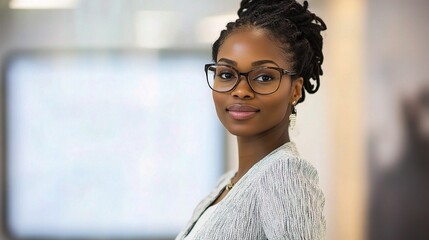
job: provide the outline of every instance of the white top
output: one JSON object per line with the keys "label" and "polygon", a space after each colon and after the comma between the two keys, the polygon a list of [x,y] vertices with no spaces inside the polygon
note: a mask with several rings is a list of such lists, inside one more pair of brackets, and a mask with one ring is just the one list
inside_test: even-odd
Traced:
{"label": "white top", "polygon": [[214,205],[213,205],[206,209],[195,224],[191,231],[184,239],[185,240],[194,240],[197,233],[199,229],[203,228],[202,227],[205,223],[208,220],[215,210],[217,208],[218,204]]}
{"label": "white top", "polygon": [[[198,231],[196,231],[193,239],[200,240],[283,240],[320,240],[325,238],[326,223],[323,212],[324,204],[324,195],[319,187],[317,171],[311,163],[301,158],[293,142],[288,142],[273,151],[254,165],[236,182],[234,186],[216,207],[208,218]],[[201,219],[199,219],[205,210],[214,202],[236,171],[230,171],[222,176],[217,185],[210,194],[199,203],[188,223],[178,235],[175,240],[183,240]]]}

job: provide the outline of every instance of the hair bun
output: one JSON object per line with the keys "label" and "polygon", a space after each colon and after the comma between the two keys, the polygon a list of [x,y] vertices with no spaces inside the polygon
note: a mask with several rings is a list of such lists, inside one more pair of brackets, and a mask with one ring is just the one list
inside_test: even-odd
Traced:
{"label": "hair bun", "polygon": [[257,11],[262,7],[284,7],[291,4],[296,1],[292,0],[242,0],[240,4],[240,7],[237,13],[239,17],[243,17],[253,13]]}

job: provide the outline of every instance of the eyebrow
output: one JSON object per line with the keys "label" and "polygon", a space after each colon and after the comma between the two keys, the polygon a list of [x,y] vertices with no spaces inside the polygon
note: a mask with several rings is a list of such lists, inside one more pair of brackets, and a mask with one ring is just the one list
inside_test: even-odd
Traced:
{"label": "eyebrow", "polygon": [[223,58],[222,58],[217,61],[219,62],[224,62],[234,66],[237,66],[237,62],[234,61],[229,59]]}
{"label": "eyebrow", "polygon": [[[279,65],[273,61],[271,60],[259,60],[251,63],[252,66],[257,66],[262,65],[268,63],[270,63],[276,65],[278,68],[279,66]],[[229,59],[224,58],[220,58],[218,62],[224,62],[234,66],[237,66],[237,62],[234,61]]]}

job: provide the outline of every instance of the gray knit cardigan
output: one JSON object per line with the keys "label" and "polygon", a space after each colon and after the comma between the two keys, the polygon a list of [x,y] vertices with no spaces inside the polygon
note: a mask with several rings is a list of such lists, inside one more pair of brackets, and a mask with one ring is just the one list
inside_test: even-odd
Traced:
{"label": "gray knit cardigan", "polygon": [[[325,237],[326,224],[323,212],[325,198],[318,185],[318,175],[316,169],[308,162],[300,158],[294,142],[287,142],[272,152],[254,165],[235,185],[225,197],[218,204],[217,208],[208,220],[196,234],[196,239],[203,240],[255,240],[260,239],[281,240],[285,239],[292,240],[319,240]],[[188,234],[200,216],[213,202],[220,194],[230,178],[234,175],[236,171],[230,171],[222,176],[214,190],[197,205],[190,220],[182,232],[175,239],[181,240]]]}

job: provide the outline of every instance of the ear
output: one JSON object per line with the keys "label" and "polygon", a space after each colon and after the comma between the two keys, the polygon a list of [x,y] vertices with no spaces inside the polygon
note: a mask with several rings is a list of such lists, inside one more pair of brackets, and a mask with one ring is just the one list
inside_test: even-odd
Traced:
{"label": "ear", "polygon": [[303,83],[304,81],[302,77],[300,77],[292,81],[291,96],[291,103],[295,102],[293,101],[299,102],[297,101],[301,98]]}

